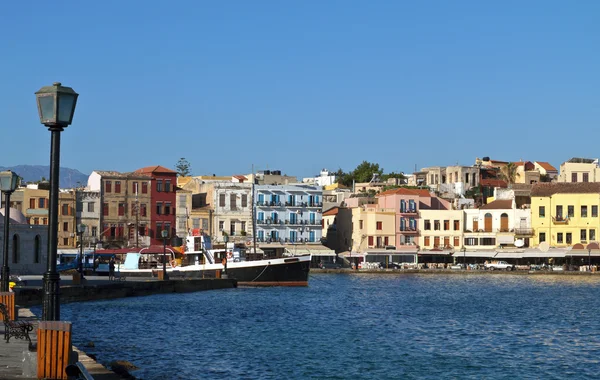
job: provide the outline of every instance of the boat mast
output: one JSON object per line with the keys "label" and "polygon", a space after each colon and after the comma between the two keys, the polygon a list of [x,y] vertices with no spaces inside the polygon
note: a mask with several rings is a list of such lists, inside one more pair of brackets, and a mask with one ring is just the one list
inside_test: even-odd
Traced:
{"label": "boat mast", "polygon": [[254,189],[255,179],[254,166],[252,163],[252,182],[251,189],[252,195],[251,193],[252,207],[252,230],[253,240],[254,254],[256,258],[257,252],[256,229],[256,213],[255,209],[256,205],[255,198],[255,187]]}

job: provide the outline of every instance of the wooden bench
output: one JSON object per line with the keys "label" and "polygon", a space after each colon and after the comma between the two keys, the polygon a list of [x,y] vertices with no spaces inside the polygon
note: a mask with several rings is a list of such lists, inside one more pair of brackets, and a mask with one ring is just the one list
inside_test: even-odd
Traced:
{"label": "wooden bench", "polygon": [[2,313],[5,331],[4,337],[7,343],[9,342],[11,336],[20,339],[27,339],[29,342],[30,347],[32,343],[29,333],[33,331],[34,327],[31,323],[24,321],[15,321],[10,319],[9,313],[7,308],[5,304],[0,303],[0,313]]}

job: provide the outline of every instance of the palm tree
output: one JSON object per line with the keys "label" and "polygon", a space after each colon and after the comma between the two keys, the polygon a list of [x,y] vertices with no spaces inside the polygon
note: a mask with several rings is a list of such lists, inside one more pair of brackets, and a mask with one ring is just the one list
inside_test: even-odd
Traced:
{"label": "palm tree", "polygon": [[518,166],[513,162],[509,162],[506,166],[502,167],[500,173],[500,178],[506,182],[509,186],[515,183],[516,180],[518,175],[517,170]]}

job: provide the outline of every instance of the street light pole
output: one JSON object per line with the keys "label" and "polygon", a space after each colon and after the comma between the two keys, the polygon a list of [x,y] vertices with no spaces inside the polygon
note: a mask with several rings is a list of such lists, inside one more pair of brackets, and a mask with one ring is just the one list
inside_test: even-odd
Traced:
{"label": "street light pole", "polygon": [[83,270],[83,263],[84,259],[83,250],[83,236],[86,229],[86,226],[83,224],[79,224],[77,227],[77,231],[79,236],[79,240],[80,248],[78,263],[78,271],[82,280],[84,275]]}
{"label": "street light pole", "polygon": [[58,230],[59,175],[60,161],[60,133],[71,124],[75,109],[78,95],[72,88],[63,86],[58,81],[51,86],[43,87],[35,93],[36,97],[40,122],[50,130],[51,134],[50,163],[49,219],[48,230],[48,245],[47,270],[43,276],[42,321],[60,321],[60,305],[59,301],[60,281],[60,276],[56,270],[57,260]]}
{"label": "street light pole", "polygon": [[168,278],[166,270],[166,240],[168,236],[168,231],[165,229],[164,228],[161,232],[161,233],[163,240],[163,280],[167,280]]}
{"label": "street light pole", "polygon": [[591,248],[588,248],[588,266],[590,273],[592,272],[591,261]]}
{"label": "street light pole", "polygon": [[9,255],[9,235],[10,213],[10,199],[12,192],[18,187],[19,178],[17,174],[11,171],[0,172],[0,190],[4,193],[5,199],[4,224],[4,243],[3,262],[1,274],[0,291],[5,292],[9,292],[9,284],[10,270],[8,265]]}
{"label": "street light pole", "polygon": [[463,265],[466,270],[466,247],[463,246],[462,248],[463,256]]}

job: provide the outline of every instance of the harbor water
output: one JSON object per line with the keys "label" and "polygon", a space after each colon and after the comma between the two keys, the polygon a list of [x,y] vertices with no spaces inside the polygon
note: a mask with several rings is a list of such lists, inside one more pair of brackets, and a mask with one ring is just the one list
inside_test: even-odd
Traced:
{"label": "harbor water", "polygon": [[[61,305],[61,317],[74,323],[73,343],[105,365],[114,360],[126,360],[141,368],[131,373],[139,379],[435,379],[443,378],[500,379],[577,379],[600,377],[600,276],[442,275],[311,274],[309,288],[243,288],[180,294],[172,294]],[[92,341],[95,347],[85,347]]]}

